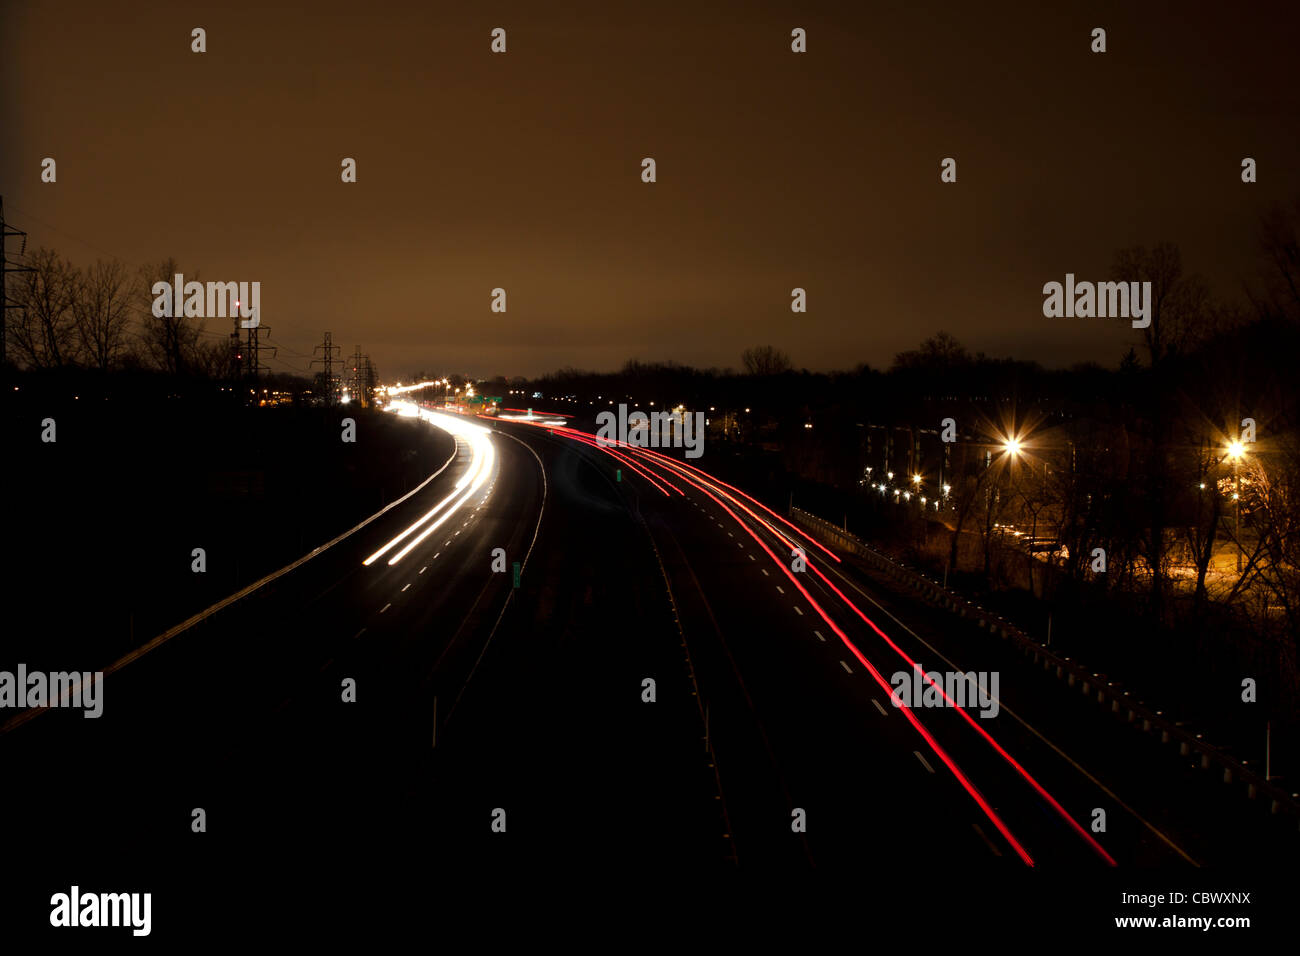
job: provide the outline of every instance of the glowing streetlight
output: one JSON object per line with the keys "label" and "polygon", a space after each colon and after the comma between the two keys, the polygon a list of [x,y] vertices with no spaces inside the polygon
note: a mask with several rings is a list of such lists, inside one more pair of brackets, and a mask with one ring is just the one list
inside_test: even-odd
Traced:
{"label": "glowing streetlight", "polygon": [[1003,443],[1003,450],[1010,456],[1014,458],[1021,452],[1022,448],[1021,440],[1013,436],[1006,439]]}
{"label": "glowing streetlight", "polygon": [[1240,535],[1240,488],[1239,465],[1245,453],[1244,444],[1239,440],[1233,440],[1227,447],[1227,457],[1232,458],[1233,464],[1234,492],[1232,496],[1234,503],[1234,535],[1237,539],[1238,548],[1236,559],[1236,570],[1240,574],[1242,570],[1243,556],[1243,550]]}

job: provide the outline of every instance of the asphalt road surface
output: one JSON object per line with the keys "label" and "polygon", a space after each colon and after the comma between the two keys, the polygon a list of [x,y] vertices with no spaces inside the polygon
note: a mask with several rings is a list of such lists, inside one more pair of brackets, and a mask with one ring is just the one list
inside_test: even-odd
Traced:
{"label": "asphalt road surface", "polygon": [[[851,874],[855,882],[908,873],[966,880],[970,898],[984,899],[991,885],[1023,887],[1026,873],[1053,874],[1073,886],[1130,886],[1152,874],[1271,873],[1295,853],[1295,837],[1229,800],[1197,771],[1176,764],[1021,662],[999,641],[890,587],[845,555],[829,553],[779,515],[685,461],[624,448],[614,454],[560,428],[483,420],[483,434],[462,419],[455,454],[428,482],[331,546],[103,677],[104,717],[50,709],[0,733],[10,856],[41,861],[40,876],[24,884],[13,912],[46,914],[49,893],[73,879],[154,889],[156,911],[201,919],[207,904],[187,897],[187,887],[238,871],[253,895],[335,877],[381,893],[393,884],[454,886],[472,873],[555,872],[652,877],[734,871]],[[894,707],[890,677],[919,663],[926,670],[998,673],[996,717],[954,706]],[[194,832],[194,809],[203,809],[206,832]]]}

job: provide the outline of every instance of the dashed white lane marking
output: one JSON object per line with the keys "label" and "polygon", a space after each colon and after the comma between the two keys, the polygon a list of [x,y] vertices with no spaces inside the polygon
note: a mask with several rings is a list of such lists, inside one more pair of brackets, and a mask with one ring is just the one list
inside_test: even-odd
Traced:
{"label": "dashed white lane marking", "polygon": [[733,537],[734,537],[734,534],[732,532],[728,531],[728,536]]}
{"label": "dashed white lane marking", "polygon": [[819,639],[819,641],[825,642],[825,638],[820,632],[815,630],[814,632],[815,636]]}
{"label": "dashed white lane marking", "polygon": [[379,613],[382,614],[386,612],[391,606],[391,602],[387,604],[381,609]]}
{"label": "dashed white lane marking", "polygon": [[[1019,723],[1056,753],[1082,775],[1143,825],[1154,835],[1192,865],[1200,865],[1166,834],[1142,816],[1060,748],[1007,706],[1002,705],[1001,710]],[[831,566],[832,571],[846,584],[873,604],[915,639],[956,671],[960,670],[952,661],[900,621],[896,616],[838,570]]]}
{"label": "dashed white lane marking", "polygon": [[839,662],[846,672],[846,673],[853,674],[848,664],[842,660]]}
{"label": "dashed white lane marking", "polygon": [[923,755],[918,751],[914,751],[914,754],[926,770],[932,774],[935,774],[934,768],[928,763]]}
{"label": "dashed white lane marking", "polygon": [[755,560],[754,556],[752,554],[748,555],[748,556],[751,561]]}
{"label": "dashed white lane marking", "polygon": [[433,559],[435,560],[440,556],[440,552],[439,552],[435,554]]}
{"label": "dashed white lane marking", "polygon": [[782,587],[778,585],[776,589],[780,594],[784,594],[783,588]]}
{"label": "dashed white lane marking", "polygon": [[888,713],[878,700],[872,697],[872,702],[873,704],[882,716],[888,716]]}
{"label": "dashed white lane marking", "polygon": [[404,592],[411,586],[409,582],[400,590]]}
{"label": "dashed white lane marking", "polygon": [[449,539],[445,542],[445,546],[449,546],[451,543],[451,539]]}
{"label": "dashed white lane marking", "polygon": [[792,607],[797,614],[803,617],[803,613],[801,609],[797,605]]}
{"label": "dashed white lane marking", "polygon": [[360,637],[368,628],[362,627],[353,637],[354,640]]}
{"label": "dashed white lane marking", "polygon": [[743,542],[737,542],[738,546],[739,547],[743,549],[745,546]]}
{"label": "dashed white lane marking", "polygon": [[422,574],[427,568],[427,566],[423,566],[418,573]]}
{"label": "dashed white lane marking", "polygon": [[763,569],[760,569],[765,576],[769,576],[768,572],[765,568],[761,568]]}

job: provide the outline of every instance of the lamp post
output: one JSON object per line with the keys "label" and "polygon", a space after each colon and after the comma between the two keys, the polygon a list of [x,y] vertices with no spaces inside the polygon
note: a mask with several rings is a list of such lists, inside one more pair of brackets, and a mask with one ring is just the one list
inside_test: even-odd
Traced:
{"label": "lamp post", "polygon": [[1237,545],[1236,569],[1239,575],[1242,571],[1242,565],[1243,551],[1240,536],[1240,488],[1239,463],[1244,454],[1244,447],[1241,441],[1236,440],[1229,445],[1228,454],[1233,461],[1234,494],[1234,535]]}

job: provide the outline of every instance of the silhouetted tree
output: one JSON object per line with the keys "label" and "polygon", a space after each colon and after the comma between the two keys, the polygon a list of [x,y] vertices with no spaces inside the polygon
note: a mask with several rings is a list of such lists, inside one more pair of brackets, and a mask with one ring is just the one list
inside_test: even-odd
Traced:
{"label": "silhouetted tree", "polygon": [[117,365],[127,352],[129,345],[129,327],[132,318],[126,271],[120,262],[99,260],[80,274],[73,307],[79,352],[82,362],[93,369],[106,370]]}
{"label": "silhouetted tree", "polygon": [[[172,283],[174,275],[182,272],[175,259],[170,257],[156,264],[142,267],[138,274],[138,287],[135,297],[140,323],[140,339],[146,358],[158,369],[173,376],[197,373],[205,362],[199,354],[203,324],[202,319],[186,318],[183,313],[182,303],[173,302],[170,316],[156,316],[153,312],[154,295],[152,289],[156,282]],[[187,277],[187,281],[198,281],[197,272]]]}
{"label": "silhouetted tree", "polygon": [[950,334],[942,330],[921,343],[918,349],[898,353],[894,361],[894,369],[912,369],[943,370],[968,365],[972,360],[966,349]]}
{"label": "silhouetted tree", "polygon": [[770,345],[764,345],[746,349],[742,354],[742,361],[747,373],[751,375],[764,376],[780,374],[791,370],[792,366],[790,358],[788,354]]}
{"label": "silhouetted tree", "polygon": [[42,247],[32,252],[26,263],[33,271],[18,273],[14,281],[14,301],[16,305],[7,332],[19,362],[31,368],[57,368],[74,363],[77,347],[77,326],[75,309],[79,281],[77,268],[53,250]]}

